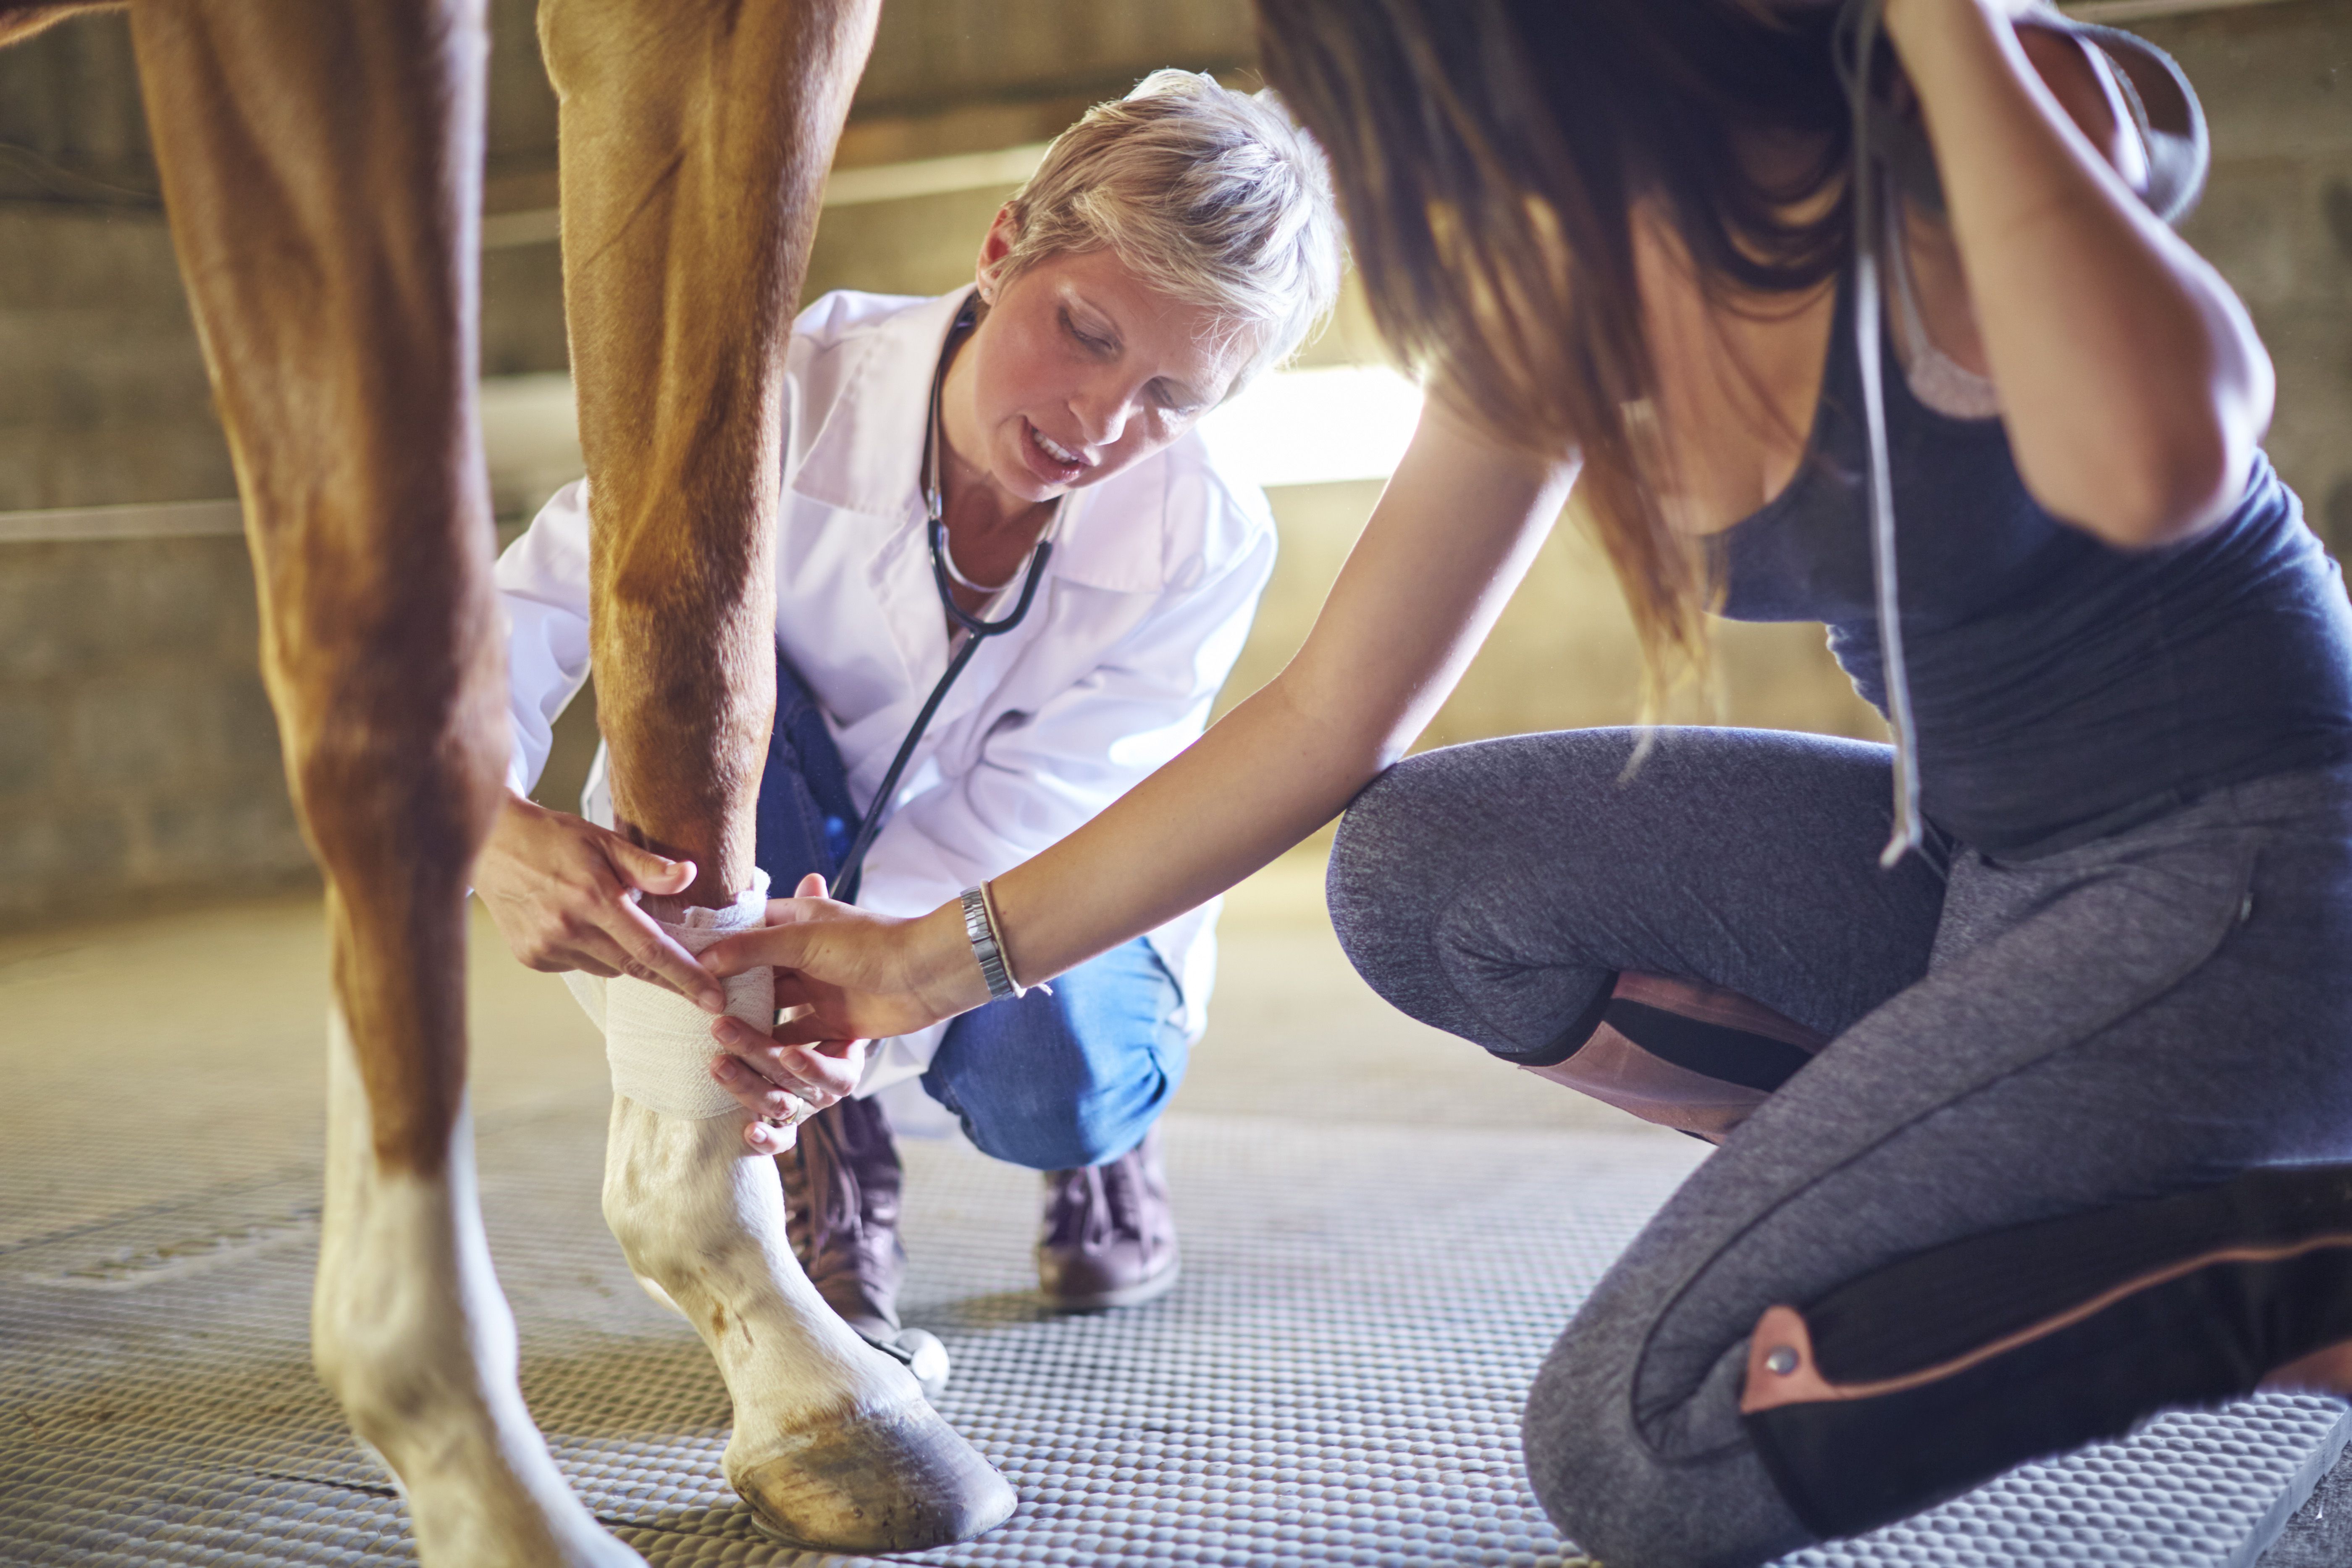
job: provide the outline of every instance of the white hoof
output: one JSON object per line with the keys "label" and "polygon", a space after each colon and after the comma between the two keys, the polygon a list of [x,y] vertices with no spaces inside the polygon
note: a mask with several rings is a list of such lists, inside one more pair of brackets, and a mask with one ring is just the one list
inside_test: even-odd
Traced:
{"label": "white hoof", "polygon": [[[713,1353],[734,1403],[735,1427],[725,1453],[725,1472],[767,1529],[796,1544],[843,1551],[914,1550],[967,1539],[1009,1518],[1016,1500],[1005,1480],[933,1410],[909,1367],[863,1341],[816,1292],[788,1247],[781,1184],[770,1158],[747,1155],[740,1142],[741,1114],[703,1120],[656,1114],[623,1095],[615,1095],[604,1196],[605,1216],[635,1272],[681,1308]],[[924,1370],[944,1373],[945,1349],[925,1333]]]}
{"label": "white hoof", "polygon": [[780,1452],[756,1465],[729,1468],[729,1479],[752,1508],[755,1523],[765,1532],[790,1544],[860,1552],[914,1551],[971,1540],[1004,1522],[1017,1508],[1017,1497],[1007,1481],[925,1401],[917,1399],[889,1413],[827,1419],[798,1433],[782,1435]]}

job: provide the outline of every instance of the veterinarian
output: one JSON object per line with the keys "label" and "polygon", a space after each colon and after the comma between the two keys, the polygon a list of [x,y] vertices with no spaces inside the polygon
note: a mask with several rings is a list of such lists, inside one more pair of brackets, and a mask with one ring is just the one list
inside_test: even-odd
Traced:
{"label": "veterinarian", "polygon": [[[856,845],[858,905],[882,915],[916,915],[1052,845],[1196,739],[1242,647],[1275,559],[1276,535],[1262,492],[1224,468],[1193,426],[1211,409],[1292,353],[1337,296],[1339,227],[1318,153],[1274,102],[1166,70],[1078,121],[997,216],[980,248],[974,285],[932,300],[832,292],[803,311],[790,340],[776,574],[779,701],[759,802],[757,860],[778,895],[834,884]],[[795,1250],[829,1303],[880,1348],[912,1356],[924,1348],[898,1321],[899,1163],[878,1094],[912,1080],[987,1153],[1047,1173],[1038,1274],[1052,1304],[1081,1310],[1148,1300],[1175,1282],[1180,1260],[1154,1127],[1202,1029],[1214,971],[1213,905],[1176,915],[1034,991],[894,1038],[785,1048],[742,1028],[713,1069],[749,1109],[779,1121],[811,1103],[825,1107],[792,1134],[754,1120],[745,1136],[782,1165]],[[558,717],[589,674],[588,496],[583,480],[559,492],[499,561],[517,743],[509,801],[478,868],[478,889],[520,959],[536,969],[690,977],[692,962],[635,906],[638,894],[678,891],[691,873],[613,834],[601,751],[578,816],[530,803]]]}

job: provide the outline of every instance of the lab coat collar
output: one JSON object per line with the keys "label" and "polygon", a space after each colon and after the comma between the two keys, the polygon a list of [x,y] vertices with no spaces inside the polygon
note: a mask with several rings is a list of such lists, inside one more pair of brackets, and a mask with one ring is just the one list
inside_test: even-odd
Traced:
{"label": "lab coat collar", "polygon": [[831,508],[894,520],[921,519],[920,472],[929,386],[949,329],[970,289],[961,289],[897,310],[856,327],[835,350],[851,357],[835,382],[840,390],[791,481],[794,492]]}
{"label": "lab coat collar", "polygon": [[[970,289],[920,301],[871,322],[839,348],[859,358],[843,369],[839,394],[791,481],[793,492],[825,506],[876,518],[894,526],[876,530],[875,553],[887,552],[902,528],[919,532],[924,520],[920,472],[929,384],[948,331]],[[1169,453],[1162,452],[1097,485],[1072,492],[1058,525],[1048,576],[1119,593],[1161,593],[1170,582]]]}

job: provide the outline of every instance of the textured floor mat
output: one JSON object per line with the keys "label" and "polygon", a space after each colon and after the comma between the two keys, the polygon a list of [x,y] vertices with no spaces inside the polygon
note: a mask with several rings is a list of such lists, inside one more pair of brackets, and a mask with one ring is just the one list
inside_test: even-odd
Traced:
{"label": "textured floor mat", "polygon": [[[1158,1304],[1083,1319],[1047,1318],[1030,1287],[1036,1178],[952,1146],[908,1144],[909,1319],[939,1332],[957,1358],[945,1413],[1014,1479],[1023,1510],[986,1541],[907,1559],[956,1564],[1167,1563],[1538,1565],[1577,1561],[1534,1504],[1517,1458],[1517,1405],[1538,1358],[1601,1268],[1703,1151],[1640,1137],[1312,1125],[1264,1119],[1174,1117],[1168,1143],[1186,1253],[1183,1282]],[[299,1167],[0,1250],[0,1561],[173,1564],[403,1562],[409,1552],[402,1509],[386,1479],[353,1444],[309,1372],[306,1321],[316,1240],[317,1172]],[[760,1539],[718,1473],[730,1411],[722,1385],[692,1333],[636,1290],[596,1212],[604,1107],[587,1100],[486,1124],[479,1143],[485,1206],[500,1275],[523,1328],[523,1388],[561,1465],[595,1513],[656,1564],[814,1563]],[[1919,1521],[1795,1560],[1819,1568],[2134,1563],[2244,1568],[2342,1446],[2342,1412],[2326,1401],[2270,1398],[2218,1416],[2168,1416],[2129,1442],[2020,1473]]]}

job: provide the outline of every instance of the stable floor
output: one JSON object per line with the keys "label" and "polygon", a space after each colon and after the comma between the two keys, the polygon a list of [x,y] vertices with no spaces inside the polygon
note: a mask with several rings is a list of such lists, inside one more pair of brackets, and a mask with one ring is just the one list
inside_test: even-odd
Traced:
{"label": "stable floor", "polygon": [[[1519,1468],[1514,1427],[1519,1394],[1555,1332],[1616,1251],[1706,1150],[1530,1079],[1388,1011],[1349,973],[1320,917],[1318,866],[1293,858],[1252,880],[1231,900],[1216,1020],[1166,1123],[1187,1273],[1161,1302],[1087,1319],[1046,1317],[1030,1287],[1037,1180],[950,1141],[908,1141],[908,1318],[941,1335],[957,1360],[943,1410],[1014,1479],[1022,1512],[984,1542],[905,1559],[937,1563],[1571,1563],[1581,1560],[1536,1508]],[[0,941],[0,1563],[400,1563],[409,1552],[400,1504],[309,1374],[306,1313],[316,1241],[325,994],[318,900],[295,896]],[[600,1043],[555,980],[521,970],[484,921],[475,932],[473,1089],[485,1209],[500,1274],[522,1327],[524,1391],[567,1475],[613,1530],[655,1563],[812,1563],[760,1538],[718,1474],[728,1400],[692,1332],[638,1293],[596,1213],[606,1092]],[[2221,1415],[2165,1418],[2127,1442],[2015,1476],[1917,1521],[1796,1561],[1821,1565],[2145,1563],[2313,1568],[2352,1562],[2352,1491],[2331,1474],[2347,1425],[2331,1403],[2272,1398]]]}

